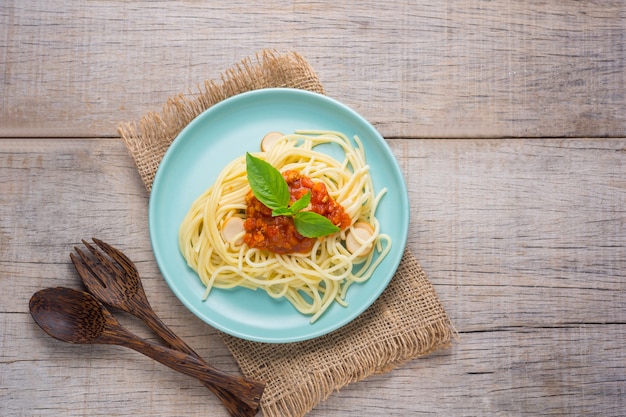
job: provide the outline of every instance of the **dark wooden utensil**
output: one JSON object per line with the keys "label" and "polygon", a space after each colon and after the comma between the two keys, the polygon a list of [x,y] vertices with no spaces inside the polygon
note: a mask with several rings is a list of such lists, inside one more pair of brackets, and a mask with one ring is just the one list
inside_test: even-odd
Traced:
{"label": "dark wooden utensil", "polygon": [[[161,321],[151,306],[146,295],[137,269],[132,261],[122,252],[110,245],[96,238],[91,238],[104,253],[99,250],[84,240],[82,241],[93,256],[88,255],[78,248],[74,248],[79,257],[69,254],[73,263],[88,291],[103,303],[131,314],[141,319],[172,348],[188,354],[202,360],[197,353]],[[224,404],[232,416],[239,417],[251,417],[258,413],[260,404],[249,399],[239,399],[230,392],[212,384],[205,384]],[[255,385],[261,382],[247,380]]]}
{"label": "dark wooden utensil", "polygon": [[32,317],[41,328],[52,337],[66,342],[80,344],[106,344],[123,346],[139,352],[181,373],[197,378],[203,382],[220,386],[237,397],[250,399],[252,403],[258,403],[265,385],[241,378],[235,378],[207,365],[202,361],[195,357],[179,351],[165,347],[138,337],[123,327],[101,303],[89,293],[69,288],[57,287],[38,291],[31,297],[29,305]]}

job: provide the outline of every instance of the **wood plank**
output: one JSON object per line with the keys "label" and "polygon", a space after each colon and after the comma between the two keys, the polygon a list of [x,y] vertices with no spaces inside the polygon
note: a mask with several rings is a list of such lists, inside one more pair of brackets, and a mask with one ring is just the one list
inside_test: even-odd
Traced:
{"label": "wood plank", "polygon": [[[622,344],[626,337],[626,250],[624,212],[626,201],[626,138],[590,140],[389,140],[407,178],[412,212],[409,244],[433,283],[460,336],[451,348],[409,363],[399,369],[347,387],[314,410],[311,416],[443,415],[580,415],[619,416],[626,407],[626,350]],[[80,239],[97,236],[123,249],[137,264],[157,314],[203,356],[226,371],[237,372],[237,367],[216,332],[191,315],[178,301],[161,278],[151,253],[147,226],[147,195],[122,142],[115,139],[4,140],[0,140],[0,324],[0,400],[7,415],[226,415],[216,401],[198,382],[177,374],[133,352],[121,348],[101,346],[73,346],[53,340],[38,329],[28,314],[28,299],[37,289],[55,285],[80,286],[67,256]],[[144,336],[150,335],[135,321],[122,317],[129,328]]]}
{"label": "wood plank", "polygon": [[626,137],[625,37],[626,18],[622,1],[584,2],[570,0],[557,2],[529,1],[478,2],[465,0],[449,0],[443,3],[410,0],[327,2],[266,2],[261,4],[238,0],[218,5],[199,2],[136,1],[42,2],[34,0],[8,0],[0,13],[0,75],[0,136],[51,137],[115,137],[118,122],[135,120],[148,111],[158,110],[168,97],[194,88],[205,79],[217,79],[225,69],[264,48],[299,51],[316,68],[329,95],[349,105],[369,119],[387,137]]}
{"label": "wood plank", "polygon": [[[377,376],[343,390],[332,397],[316,410],[316,416],[332,415],[365,416],[394,415],[446,415],[457,416],[480,415],[547,416],[607,415],[616,416],[623,414],[623,385],[624,355],[621,341],[615,338],[598,340],[598,345],[590,345],[588,341],[602,331],[624,333],[619,327],[610,325],[603,328],[515,330],[462,333],[460,340],[451,350],[411,362],[389,374]],[[363,401],[365,406],[351,410],[345,405],[356,400]]]}

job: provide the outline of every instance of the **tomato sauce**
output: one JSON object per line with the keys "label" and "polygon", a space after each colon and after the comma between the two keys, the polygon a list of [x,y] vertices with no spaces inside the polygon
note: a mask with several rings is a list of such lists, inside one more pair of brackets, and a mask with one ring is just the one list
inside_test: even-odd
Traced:
{"label": "tomato sauce", "polygon": [[[245,232],[244,241],[250,247],[271,251],[278,254],[301,253],[308,253],[312,248],[317,239],[304,237],[297,232],[292,218],[285,216],[272,216],[272,210],[261,203],[250,191],[246,197],[247,208],[246,212],[247,218],[244,223]],[[290,196],[290,205],[310,191],[311,199],[309,207],[305,209],[315,212],[326,217],[342,230],[350,226],[351,220],[345,209],[328,194],[325,184],[320,182],[314,182],[309,178],[296,171],[289,170],[281,173],[289,186]]]}

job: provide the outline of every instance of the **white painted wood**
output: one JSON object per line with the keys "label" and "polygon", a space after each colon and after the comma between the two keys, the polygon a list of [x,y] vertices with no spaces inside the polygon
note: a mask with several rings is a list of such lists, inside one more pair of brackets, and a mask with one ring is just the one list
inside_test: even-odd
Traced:
{"label": "white painted wood", "polygon": [[[3,416],[196,416],[227,416],[223,408],[203,386],[127,349],[103,346],[73,346],[51,339],[36,326],[28,312],[28,300],[36,290],[53,285],[81,286],[68,255],[81,239],[96,236],[124,250],[136,263],[155,311],[202,356],[225,371],[238,372],[237,365],[216,332],[187,311],[163,281],[153,258],[147,228],[148,196],[116,131],[119,122],[135,120],[178,92],[192,91],[205,79],[216,79],[229,67],[264,48],[299,52],[315,67],[329,95],[356,109],[387,137],[407,179],[412,212],[409,245],[430,278],[460,335],[451,347],[343,389],[313,410],[311,417],[441,415],[464,416],[554,415],[621,416],[626,408],[626,165],[625,16],[623,2],[539,1],[402,0],[225,2],[120,1],[53,2],[6,0],[0,8],[0,166],[0,402]],[[122,322],[142,336],[154,338],[138,321],[122,315]]]}
{"label": "white painted wood", "polygon": [[623,1],[484,1],[452,0],[437,2],[423,0],[357,1],[264,1],[235,0],[228,2],[131,1],[45,2],[34,0],[5,0],[0,15],[0,136],[72,137],[115,136],[118,122],[135,120],[148,111],[158,111],[167,97],[193,89],[206,79],[217,79],[227,68],[264,48],[298,51],[314,65],[329,95],[358,110],[387,137],[626,137],[625,37],[626,20]]}
{"label": "white painted wood", "polygon": [[[621,415],[626,407],[624,392],[626,369],[626,309],[626,251],[624,213],[626,202],[626,139],[462,140],[429,140],[407,139],[389,141],[407,178],[412,214],[409,244],[432,281],[460,336],[451,348],[411,362],[393,371],[347,387],[317,407],[310,416],[451,415]],[[146,226],[148,197],[121,141],[117,139],[0,139],[0,396],[4,415],[135,415],[140,416],[227,415],[215,399],[200,383],[178,374],[134,352],[108,346],[73,346],[51,339],[36,326],[28,313],[29,296],[42,287],[61,285],[77,287],[81,284],[67,256],[80,239],[97,236],[124,250],[138,265],[149,297],[158,314],[200,354],[222,369],[236,373],[238,368],[217,334],[185,309],[162,281],[152,255]],[[122,315],[123,323],[143,336],[153,337],[136,321]]]}

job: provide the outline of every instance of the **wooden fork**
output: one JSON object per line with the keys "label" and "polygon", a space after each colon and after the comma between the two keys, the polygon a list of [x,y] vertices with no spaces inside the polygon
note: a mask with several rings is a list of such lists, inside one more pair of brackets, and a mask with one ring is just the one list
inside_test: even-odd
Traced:
{"label": "wooden fork", "polygon": [[[82,239],[82,242],[93,256],[90,256],[78,248],[74,248],[78,256],[71,253],[70,257],[88,291],[103,303],[134,315],[143,321],[172,348],[193,356],[201,360],[197,353],[161,321],[152,308],[146,295],[137,269],[131,260],[119,250],[98,239],[92,238],[100,250]],[[222,402],[232,416],[241,417],[251,417],[258,413],[260,406],[260,401],[265,383],[238,376],[227,376],[251,387],[250,394],[247,398],[239,398],[224,388],[210,383],[205,384]]]}

